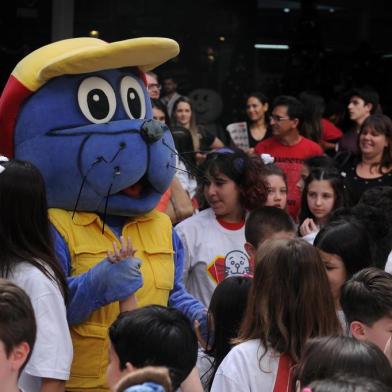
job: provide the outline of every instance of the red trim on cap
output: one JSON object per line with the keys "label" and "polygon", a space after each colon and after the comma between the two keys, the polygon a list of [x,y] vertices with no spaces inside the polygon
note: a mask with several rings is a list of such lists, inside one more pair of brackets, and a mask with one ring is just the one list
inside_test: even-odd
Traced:
{"label": "red trim on cap", "polygon": [[0,99],[0,153],[11,159],[14,154],[14,129],[17,117],[19,113],[22,103],[33,93],[28,89],[12,75],[11,75],[8,80]]}

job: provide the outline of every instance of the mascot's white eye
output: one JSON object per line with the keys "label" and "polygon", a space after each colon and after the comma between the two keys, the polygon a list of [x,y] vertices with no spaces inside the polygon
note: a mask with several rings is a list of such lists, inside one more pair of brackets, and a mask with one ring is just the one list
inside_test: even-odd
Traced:
{"label": "mascot's white eye", "polygon": [[126,112],[128,116],[132,119],[138,119],[145,118],[146,113],[146,109],[145,96],[142,87],[138,81],[134,78],[130,76],[125,76],[121,81],[121,96],[123,105]]}
{"label": "mascot's white eye", "polygon": [[110,121],[114,114],[116,109],[116,100],[114,91],[110,84],[105,80],[99,77],[87,77],[80,85],[78,91],[78,101],[80,109],[86,118],[93,123],[106,123]]}

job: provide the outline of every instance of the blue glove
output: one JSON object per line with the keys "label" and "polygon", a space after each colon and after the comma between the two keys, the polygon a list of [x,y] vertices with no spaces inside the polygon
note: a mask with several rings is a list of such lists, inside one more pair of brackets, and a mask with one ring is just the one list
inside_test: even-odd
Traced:
{"label": "blue glove", "polygon": [[140,270],[141,260],[137,258],[133,257],[131,258],[127,258],[117,263],[112,263],[106,259],[103,260],[87,272],[90,283],[96,292],[103,294],[101,298],[102,302],[100,305],[105,305],[116,301],[120,301],[125,299],[142,287],[143,283],[142,275]]}

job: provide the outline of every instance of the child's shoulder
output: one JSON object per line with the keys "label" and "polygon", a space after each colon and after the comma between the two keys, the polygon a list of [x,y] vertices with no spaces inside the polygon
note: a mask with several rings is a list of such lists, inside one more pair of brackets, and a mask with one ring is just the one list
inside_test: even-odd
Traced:
{"label": "child's shoulder", "polygon": [[210,225],[211,222],[215,220],[215,216],[211,208],[208,208],[188,218],[176,225],[176,229],[182,230],[183,228],[196,227],[204,227]]}
{"label": "child's shoulder", "polygon": [[[34,297],[38,297],[53,293],[59,294],[59,290],[55,283],[37,267],[33,265],[28,262],[22,262],[15,265],[10,276],[10,280],[16,284],[21,287],[29,294],[30,298]],[[44,268],[48,270],[48,275],[53,275],[53,271],[48,268],[50,267],[44,266]]]}

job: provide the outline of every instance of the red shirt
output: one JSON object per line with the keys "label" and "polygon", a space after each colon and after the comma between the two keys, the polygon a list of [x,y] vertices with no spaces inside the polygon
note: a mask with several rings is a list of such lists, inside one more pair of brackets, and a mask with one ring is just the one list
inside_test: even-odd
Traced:
{"label": "red shirt", "polygon": [[326,119],[322,118],[321,120],[322,132],[322,140],[325,141],[336,141],[342,138],[343,134],[343,132],[330,121]]}
{"label": "red shirt", "polygon": [[288,146],[281,144],[274,136],[261,142],[256,145],[255,150],[257,154],[267,153],[274,157],[276,165],[282,169],[286,173],[288,184],[288,213],[296,220],[300,207],[301,193],[296,185],[300,178],[300,173],[304,160],[312,156],[316,156],[323,155],[323,151],[319,145],[303,136],[297,144]]}

